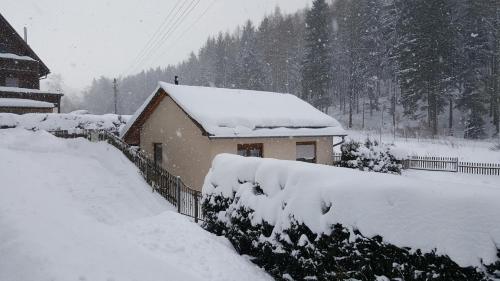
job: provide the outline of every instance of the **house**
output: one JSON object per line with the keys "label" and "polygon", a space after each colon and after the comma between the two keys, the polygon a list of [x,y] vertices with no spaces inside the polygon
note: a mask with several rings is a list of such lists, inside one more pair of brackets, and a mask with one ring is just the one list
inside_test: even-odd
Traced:
{"label": "house", "polygon": [[24,40],[0,13],[0,112],[7,112],[20,114],[38,112],[60,112],[60,101],[63,94],[44,91],[40,91],[40,79],[47,76],[50,72],[48,68],[26,42],[26,32]]}
{"label": "house", "polygon": [[222,153],[230,153],[249,156],[305,161],[322,164],[331,164],[333,160],[333,136],[345,137],[345,132],[335,119],[319,111],[309,104],[293,95],[267,92],[177,85],[161,82],[158,87],[137,111],[122,130],[119,136],[128,144],[138,146],[169,171],[181,177],[189,187],[200,190],[215,155]]}

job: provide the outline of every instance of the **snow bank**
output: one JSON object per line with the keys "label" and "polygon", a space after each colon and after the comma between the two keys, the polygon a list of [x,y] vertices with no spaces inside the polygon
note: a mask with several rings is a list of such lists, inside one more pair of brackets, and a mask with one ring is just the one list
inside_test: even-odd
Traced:
{"label": "snow bank", "polygon": [[109,114],[101,115],[95,115],[74,113],[63,114],[51,113],[47,114],[37,113],[25,114],[21,115],[6,113],[0,113],[0,128],[22,128],[30,130],[47,130],[45,131],[60,130],[89,129],[101,129],[116,132],[126,123],[130,116],[122,115]]}
{"label": "snow bank", "polygon": [[[479,180],[475,184],[456,182],[434,181],[431,173],[424,178],[412,178],[386,174],[368,173],[354,170],[297,162],[255,158],[246,158],[222,153],[214,159],[211,170],[207,176],[203,187],[204,199],[211,195],[221,195],[232,200],[234,191],[238,200],[232,201],[230,209],[247,208],[255,211],[251,216],[252,225],[260,224],[264,221],[274,226],[273,234],[290,228],[291,217],[304,224],[317,234],[329,233],[332,225],[339,223],[353,230],[359,230],[365,237],[382,236],[384,241],[400,247],[408,247],[428,252],[436,249],[438,255],[447,255],[461,266],[481,266],[481,260],[486,264],[494,263],[497,259],[497,248],[500,243],[500,177],[482,177],[483,181],[494,181],[494,184],[484,184]],[[219,213],[219,219],[224,220],[229,211],[225,210]]]}
{"label": "snow bank", "polygon": [[42,108],[54,108],[54,104],[47,102],[33,100],[27,99],[7,98],[0,98],[0,107],[21,107]]}
{"label": "snow bank", "polygon": [[157,194],[153,193],[134,167],[120,151],[105,143],[91,143],[83,139],[59,139],[42,130],[34,132],[18,129],[0,130],[0,257],[0,281],[36,280],[155,280],[271,280],[268,276],[244,258],[238,255],[225,239],[210,234],[186,218],[172,211],[173,207]]}
{"label": "snow bank", "polygon": [[[189,115],[195,120],[213,137],[251,137],[274,136],[324,136],[345,134],[340,124],[333,118],[321,112],[306,102],[293,95],[268,92],[195,86],[175,85],[159,81],[159,88],[149,97],[132,118],[130,123],[134,122],[156,94],[158,89],[162,89]],[[123,136],[131,124],[124,129]]]}

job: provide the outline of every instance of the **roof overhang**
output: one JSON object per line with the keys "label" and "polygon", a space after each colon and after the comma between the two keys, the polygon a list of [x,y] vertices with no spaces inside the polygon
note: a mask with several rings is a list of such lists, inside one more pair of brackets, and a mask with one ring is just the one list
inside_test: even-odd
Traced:
{"label": "roof overhang", "polygon": [[9,22],[5,19],[1,13],[0,14],[0,24],[3,23],[9,29],[13,35],[19,41],[23,42],[23,44],[29,54],[29,57],[33,58],[34,60],[38,61],[40,66],[39,77],[47,76],[50,72],[49,68],[48,68],[33,50],[24,40]]}
{"label": "roof overhang", "polygon": [[[120,136],[124,141],[132,145],[140,145],[140,131],[143,125],[164,98],[170,95],[161,87],[157,87],[153,93],[138,110],[134,115],[129,122],[123,129]],[[243,135],[215,135],[208,133],[202,125],[189,115],[175,99],[171,98],[171,99],[176,105],[200,130],[202,135],[207,137],[210,139],[240,139],[263,138],[291,138],[320,137],[344,137],[347,135],[344,131],[337,133],[330,133],[326,134],[318,133],[303,134],[261,135],[257,134]],[[283,127],[267,127],[257,129],[283,129],[283,128],[292,130],[297,129],[321,130],[327,127],[295,127],[291,128]]]}

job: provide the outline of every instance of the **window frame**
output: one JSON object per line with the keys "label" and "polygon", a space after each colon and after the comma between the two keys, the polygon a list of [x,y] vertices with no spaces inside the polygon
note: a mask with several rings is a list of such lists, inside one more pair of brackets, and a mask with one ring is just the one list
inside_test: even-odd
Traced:
{"label": "window frame", "polygon": [[[237,155],[243,156],[246,157],[257,157],[264,158],[264,147],[263,143],[248,143],[246,144],[237,144]],[[254,156],[250,155],[250,151],[256,149],[260,151],[260,155],[258,156]],[[241,155],[239,152],[241,151],[245,151],[245,155]]]}
{"label": "window frame", "polygon": [[5,83],[4,83],[6,87],[13,87],[18,88],[20,84],[20,80],[19,77],[15,77],[7,76],[9,77],[5,77]]}
{"label": "window frame", "polygon": [[[153,143],[153,160],[155,164],[160,165],[163,163],[163,144],[161,143]],[[159,155],[159,159],[157,158]]]}
{"label": "window frame", "polygon": [[[308,163],[313,163],[317,164],[318,157],[317,152],[317,141],[304,141],[300,142],[296,142],[296,156],[295,154],[296,161],[298,161]],[[302,160],[298,159],[297,156],[297,147],[300,145],[313,145],[314,147],[314,157],[312,161]]]}

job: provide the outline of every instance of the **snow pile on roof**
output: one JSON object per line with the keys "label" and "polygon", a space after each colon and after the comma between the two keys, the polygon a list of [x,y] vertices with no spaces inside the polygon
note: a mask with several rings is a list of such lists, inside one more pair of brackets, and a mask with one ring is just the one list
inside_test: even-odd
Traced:
{"label": "snow pile on roof", "polygon": [[[345,134],[340,124],[333,118],[321,112],[306,102],[293,95],[258,91],[175,85],[160,81],[159,87],[165,91],[185,112],[195,120],[213,137],[228,137],[297,136],[324,136]],[[156,93],[156,90],[137,112],[131,120],[133,124]],[[126,127],[124,132],[130,128]]]}
{"label": "snow pile on roof", "polygon": [[47,102],[33,100],[27,99],[5,98],[0,98],[0,107],[16,107],[27,108],[25,107],[32,108],[54,108],[54,104]]}
{"label": "snow pile on roof", "polygon": [[0,130],[0,176],[1,180],[0,213],[0,267],[0,280],[115,280],[119,281],[196,280],[272,280],[268,276],[245,258],[237,255],[227,240],[208,233],[187,218],[172,211],[174,207],[157,194],[153,193],[134,167],[120,151],[105,143],[91,143],[83,139],[66,140],[57,138],[43,131],[33,132],[18,129]]}
{"label": "snow pile on roof", "polygon": [[130,116],[124,115],[107,114],[103,115],[77,114],[37,113],[33,113],[20,115],[8,113],[0,113],[0,128],[22,128],[30,130],[44,130],[48,131],[61,130],[90,129],[99,129],[108,130],[112,132],[118,132],[121,127],[125,125]]}
{"label": "snow pile on roof", "polygon": [[52,94],[63,95],[62,93],[56,92],[52,92],[35,89],[23,88],[14,87],[10,87],[0,86],[0,92],[4,92],[23,93],[27,93],[46,94]]}
{"label": "snow pile on roof", "polygon": [[28,56],[20,56],[15,54],[7,53],[0,53],[0,58],[12,59],[19,60],[36,61],[36,60]]}
{"label": "snow pile on roof", "polygon": [[[461,266],[481,266],[481,258],[486,265],[497,261],[497,248],[500,243],[500,177],[484,176],[472,183],[466,181],[456,182],[434,179],[434,175],[440,176],[440,173],[427,173],[421,178],[364,172],[355,170],[289,161],[255,158],[246,158],[228,154],[221,154],[214,159],[211,170],[207,176],[203,188],[203,194],[220,194],[231,199],[234,191],[238,199],[235,208],[246,207],[255,210],[251,222],[257,224],[264,220],[275,226],[274,232],[289,228],[291,216],[304,223],[315,233],[328,233],[331,225],[338,223],[352,229],[357,229],[364,235],[370,237],[380,234],[385,241],[400,247],[408,247],[429,252],[436,248],[438,254],[446,254]],[[258,183],[264,194],[256,193],[252,183]],[[324,215],[321,206],[329,206],[333,207]],[[447,174],[450,178],[455,175]]]}

